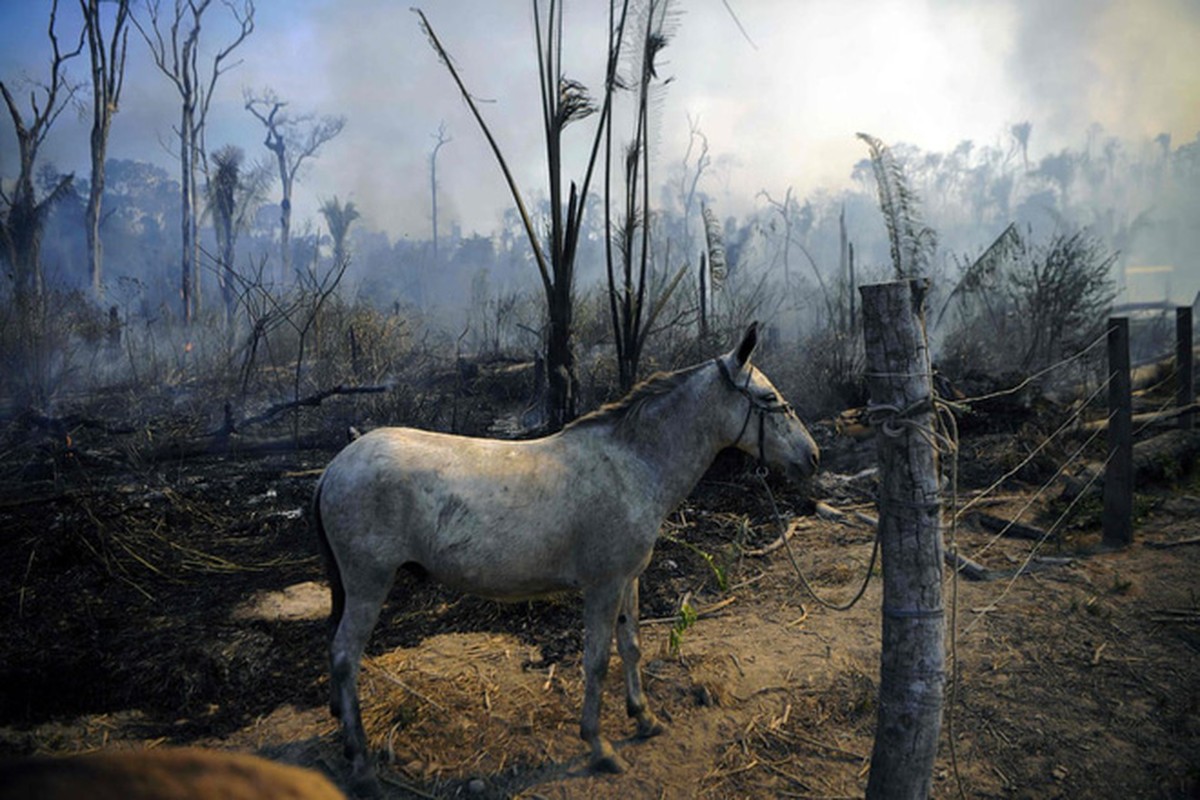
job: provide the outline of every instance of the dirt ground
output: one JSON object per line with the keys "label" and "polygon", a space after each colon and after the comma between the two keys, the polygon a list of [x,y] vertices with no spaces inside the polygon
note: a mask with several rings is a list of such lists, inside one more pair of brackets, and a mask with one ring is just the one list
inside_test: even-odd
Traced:
{"label": "dirt ground", "polygon": [[[874,732],[879,657],[880,583],[876,580],[851,612],[826,611],[802,593],[784,549],[753,556],[778,536],[764,494],[735,461],[718,465],[669,522],[642,584],[646,691],[668,730],[653,741],[632,741],[633,724],[625,718],[617,656],[606,687],[603,727],[630,768],[619,776],[590,776],[577,732],[581,697],[579,603],[572,597],[506,606],[462,596],[405,577],[398,583],[372,640],[361,688],[365,717],[388,797],[660,798],[857,797],[864,793]],[[319,769],[343,784],[348,772],[334,723],[328,713],[325,638],[328,595],[305,515],[315,476],[332,449],[258,455],[222,454],[143,463],[96,432],[16,437],[10,429],[0,486],[0,756],[187,744],[250,752]],[[946,598],[953,610],[952,673],[934,787],[935,797],[1196,797],[1200,782],[1200,546],[1180,543],[1197,535],[1200,481],[1186,480],[1139,494],[1136,544],[1122,552],[1098,552],[1099,516],[1093,502],[1041,554],[1067,559],[1013,579],[945,581]],[[851,487],[864,448],[850,446],[808,487],[774,486],[782,508],[799,519],[791,547],[815,589],[840,601],[854,592],[871,556],[873,530],[853,513],[874,511]],[[955,533],[960,550],[996,571],[1013,570],[1030,554],[1033,542],[994,537],[966,520]],[[964,445],[963,499],[999,470],[987,463],[989,444]],[[1011,482],[985,508],[997,516],[1017,514],[1037,485]],[[1054,520],[1055,502],[1041,498],[1021,519],[1040,526]],[[816,514],[816,500],[843,511],[844,518]],[[687,625],[678,612],[685,599],[698,615]]]}

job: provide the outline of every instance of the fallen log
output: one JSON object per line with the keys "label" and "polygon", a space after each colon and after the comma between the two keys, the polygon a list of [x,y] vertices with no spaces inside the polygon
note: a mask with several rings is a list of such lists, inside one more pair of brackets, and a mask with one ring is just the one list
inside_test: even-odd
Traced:
{"label": "fallen log", "polygon": [[1022,575],[1040,571],[1050,568],[1070,565],[1074,560],[1067,557],[1046,557],[1036,556],[1020,566],[1009,569],[990,569],[960,554],[953,554],[947,551],[944,557],[945,562],[960,574],[972,581],[990,581],[1000,579],[1010,579]]}
{"label": "fallen log", "polygon": [[53,417],[30,410],[28,410],[18,417],[18,421],[25,425],[61,435],[69,435],[74,429],[85,429],[98,430],[106,434],[114,435],[126,435],[136,433],[141,429],[134,426],[113,423],[73,413],[62,417]]}
{"label": "fallen log", "polygon": [[968,579],[975,581],[985,581],[990,580],[994,577],[992,571],[963,555],[946,551],[944,557],[946,564]]}
{"label": "fallen log", "polygon": [[1058,538],[1057,534],[1049,534],[1045,530],[983,512],[979,512],[970,516],[983,528],[992,533],[1002,534],[1007,537],[1033,541],[1040,541]]}
{"label": "fallen log", "polygon": [[818,501],[815,507],[816,513],[820,518],[841,523],[850,526],[854,526],[859,524],[877,528],[878,524],[877,518],[864,512],[858,511],[848,514],[826,503]]}
{"label": "fallen log", "polygon": [[[261,413],[238,422],[234,421],[230,404],[225,404],[223,425],[216,430],[196,438],[166,442],[141,458],[152,462],[218,454],[231,454],[254,455],[310,449],[335,449],[345,442],[330,441],[330,437],[318,434],[295,436],[253,437],[242,434],[246,428],[267,422],[290,410],[318,406],[330,397],[339,396],[384,393],[392,388],[388,385],[348,386],[341,384],[298,399],[274,404]],[[350,438],[356,438],[357,431],[351,427]]]}
{"label": "fallen log", "polygon": [[1164,479],[1176,479],[1185,475],[1195,466],[1200,453],[1200,430],[1174,430],[1159,434],[1134,444],[1133,453],[1136,480],[1138,485],[1142,485]]}
{"label": "fallen log", "polygon": [[47,800],[86,797],[96,800],[200,800],[213,797],[265,800],[272,798],[291,798],[295,800],[333,800],[346,797],[329,779],[317,771],[272,761],[250,754],[194,748],[164,748],[122,751],[102,751],[72,756],[37,756],[0,762],[0,800],[43,798]]}
{"label": "fallen log", "polygon": [[[1171,422],[1182,416],[1200,411],[1200,403],[1193,403],[1186,406],[1178,407],[1167,410],[1134,414],[1132,418],[1132,423],[1136,429],[1154,424]],[[1107,430],[1109,421],[1105,418],[1083,423],[1079,426],[1081,430],[1090,432],[1100,430]]]}
{"label": "fallen log", "polygon": [[141,460],[151,463],[216,455],[261,455],[302,450],[336,450],[343,444],[328,435],[313,434],[296,437],[289,435],[270,437],[247,437],[235,434],[227,436],[206,436],[192,439],[167,442],[151,451],[139,454]]}
{"label": "fallen log", "polygon": [[392,389],[389,385],[347,386],[339,385],[320,391],[305,397],[272,405],[265,411],[238,424],[235,429],[264,423],[287,411],[305,407],[317,407],[325,400],[334,396],[383,393]]}
{"label": "fallen log", "polygon": [[[1200,430],[1186,430],[1178,429],[1164,432],[1134,444],[1133,453],[1135,487],[1143,488],[1163,482],[1175,481],[1189,474],[1200,459]],[[1073,499],[1085,490],[1091,493],[1100,491],[1103,485],[1102,467],[1095,464],[1089,464],[1079,474],[1065,477],[1064,499]]]}
{"label": "fallen log", "polygon": [[1200,544],[1200,536],[1197,536],[1188,538],[1171,541],[1146,541],[1144,546],[1155,549],[1165,549],[1183,546]]}
{"label": "fallen log", "polygon": [[811,522],[807,520],[793,519],[783,534],[770,543],[765,546],[760,548],[743,550],[742,555],[749,557],[761,557],[767,555],[784,546],[796,532],[802,528],[806,529],[811,526]]}

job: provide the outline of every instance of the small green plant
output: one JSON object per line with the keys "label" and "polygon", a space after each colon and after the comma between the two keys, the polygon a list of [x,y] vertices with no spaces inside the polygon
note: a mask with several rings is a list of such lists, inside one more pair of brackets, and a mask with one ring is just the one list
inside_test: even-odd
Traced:
{"label": "small green plant", "polygon": [[680,608],[669,634],[669,651],[671,656],[678,656],[685,632],[697,621],[698,617],[696,610],[688,601],[684,601]]}
{"label": "small green plant", "polygon": [[717,563],[713,555],[691,543],[672,535],[664,535],[664,538],[673,543],[680,545],[694,553],[703,559],[715,577],[719,590],[723,592],[728,589],[728,571],[725,567]]}

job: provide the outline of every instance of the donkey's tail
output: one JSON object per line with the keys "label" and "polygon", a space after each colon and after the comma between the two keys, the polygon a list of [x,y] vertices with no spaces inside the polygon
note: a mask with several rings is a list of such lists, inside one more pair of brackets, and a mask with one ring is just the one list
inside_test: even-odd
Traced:
{"label": "donkey's tail", "polygon": [[331,613],[329,623],[329,635],[331,643],[341,621],[345,606],[345,589],[339,566],[329,542],[322,518],[320,504],[323,485],[325,476],[323,474],[315,490],[312,505],[312,511],[318,543],[326,568],[331,590]]}

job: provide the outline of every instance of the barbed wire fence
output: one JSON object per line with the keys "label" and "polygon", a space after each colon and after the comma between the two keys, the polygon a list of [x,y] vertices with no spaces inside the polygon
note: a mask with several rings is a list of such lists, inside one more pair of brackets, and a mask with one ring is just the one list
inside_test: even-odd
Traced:
{"label": "barbed wire fence", "polygon": [[[954,729],[960,679],[959,640],[971,636],[1005,602],[1021,577],[1039,569],[1067,566],[1087,554],[1081,550],[1066,557],[1044,555],[1050,542],[1060,545],[1081,504],[1104,494],[1102,547],[1121,548],[1131,545],[1134,483],[1133,439],[1166,422],[1188,430],[1197,411],[1192,375],[1193,346],[1190,308],[1178,308],[1175,349],[1142,356],[1137,391],[1143,408],[1134,427],[1129,318],[1113,317],[1092,342],[1003,389],[969,397],[939,396],[923,327],[913,346],[924,356],[868,371],[867,379],[889,379],[907,385],[908,399],[881,401],[872,385],[872,400],[863,414],[879,442],[903,440],[905,447],[932,450],[942,488],[899,497],[888,489],[883,444],[878,469],[860,472],[841,485],[880,510],[878,520],[863,512],[861,503],[845,511],[818,502],[818,514],[848,524],[865,522],[878,530],[863,585],[848,603],[834,603],[820,597],[805,580],[787,539],[790,532],[764,481],[780,536],[763,554],[784,546],[805,592],[827,608],[844,611],[862,597],[879,552],[883,551],[883,645],[878,706],[881,717],[890,705],[908,708],[937,701],[938,718],[922,715],[940,741],[943,699],[952,771],[961,797],[968,796],[959,774]],[[990,401],[1056,382],[1075,387],[1046,432],[1027,444],[1024,455],[981,489],[959,495],[960,418]],[[919,539],[918,550],[933,542],[936,561],[926,556],[918,566],[938,565],[936,584],[949,584],[950,603],[946,609],[940,587],[932,606],[927,597],[911,604],[897,604],[890,589],[886,538],[907,524],[910,540]],[[871,759],[871,772],[887,778],[868,782],[868,797],[879,796],[878,786],[900,780],[920,792],[932,768],[932,757],[915,759],[909,746],[904,766],[889,756],[881,718]],[[926,679],[932,664],[939,676],[934,693],[885,701],[885,683],[895,684],[897,673]],[[887,650],[897,639],[922,638],[946,652],[920,665],[899,663]],[[959,578],[997,582],[997,592],[962,621],[959,617]],[[1012,533],[1032,543],[1020,552],[1004,554],[1016,568],[988,570],[979,562]],[[961,551],[958,532],[962,523],[992,533],[965,555]],[[1047,526],[1037,528],[1020,522],[1026,514],[1054,508],[1053,501],[1064,503]],[[1015,493],[1003,494],[1037,460],[1043,478]],[[873,491],[849,483],[874,472],[880,485]],[[1003,518],[982,514],[981,507],[995,504],[1009,507]],[[931,738],[906,722],[905,741]],[[888,625],[904,627],[905,636],[888,636]],[[1176,384],[1176,396],[1149,402]],[[903,286],[919,306],[922,290]],[[981,526],[973,514],[990,517],[989,526]],[[920,584],[910,573],[899,580]],[[925,456],[910,456],[902,461],[921,461]]]}
{"label": "barbed wire fence", "polygon": [[[1148,397],[1175,383],[1178,389],[1174,396],[1161,401],[1133,429],[1129,318],[1111,317],[1105,330],[1078,352],[1044,368],[1007,389],[974,397],[949,400],[938,396],[929,373],[930,406],[937,411],[929,417],[929,425],[908,440],[934,449],[950,487],[949,509],[943,508],[943,530],[947,531],[945,558],[952,568],[945,579],[952,582],[949,627],[949,712],[946,716],[951,759],[959,793],[966,796],[958,770],[953,730],[959,678],[958,638],[970,635],[1007,597],[1021,576],[1031,572],[1048,542],[1056,541],[1082,501],[1092,496],[1095,485],[1102,481],[1104,502],[1103,546],[1116,549],[1132,544],[1133,480],[1133,439],[1170,416],[1168,407],[1178,405],[1178,426],[1189,429],[1195,404],[1192,370],[1193,346],[1189,307],[1177,311],[1175,359],[1169,370],[1139,393]],[[1073,366],[1103,345],[1107,345],[1107,365],[1098,384],[1075,403],[1061,421],[1014,466],[961,504],[958,492],[959,443],[956,416],[987,400],[1020,392],[1038,380]],[[1055,444],[1067,451],[1050,476],[1025,497],[1018,510],[967,558],[959,553],[958,526],[970,511],[992,499],[1015,476]],[[1068,470],[1084,474],[1083,484],[1074,486],[1067,504],[1037,536],[1014,570],[994,573],[975,563],[1009,532],[1053,487],[1061,487]],[[958,576],[969,566],[976,577],[1006,578],[999,591],[960,628],[958,608]],[[872,420],[877,436],[897,436],[901,427],[914,427],[911,409],[890,408]],[[886,490],[880,485],[880,537],[887,525]],[[1106,455],[1099,464],[1088,459],[1102,436],[1107,444]],[[1088,419],[1105,392],[1108,411],[1099,419]],[[887,563],[885,554],[885,652],[889,644],[887,610]],[[1171,357],[1166,354],[1149,360],[1160,365]],[[884,714],[884,688],[881,683],[880,714]],[[889,655],[881,656],[885,671],[888,667]],[[1071,559],[1059,559],[1056,564],[1070,563]],[[901,580],[914,581],[912,574]],[[880,753],[878,737],[875,756]]]}

